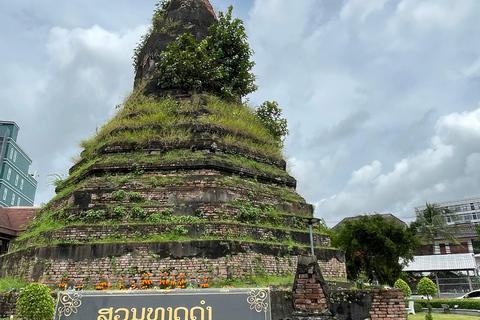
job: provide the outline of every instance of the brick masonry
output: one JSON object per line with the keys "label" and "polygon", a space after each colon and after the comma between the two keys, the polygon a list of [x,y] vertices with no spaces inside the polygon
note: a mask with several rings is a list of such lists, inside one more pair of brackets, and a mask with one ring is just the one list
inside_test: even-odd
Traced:
{"label": "brick masonry", "polygon": [[398,289],[391,289],[387,290],[382,288],[372,288],[374,289],[354,290],[339,290],[330,292],[331,310],[333,316],[340,320],[362,320],[366,319],[375,320],[407,320],[406,310],[404,300],[403,292]]}
{"label": "brick masonry", "polygon": [[371,320],[389,320],[393,319],[402,320],[407,320],[407,318],[403,292],[400,290],[392,290],[386,291],[383,289],[374,289],[372,293],[373,297],[372,305],[370,311]]}
{"label": "brick masonry", "polygon": [[317,260],[317,257],[309,255],[298,256],[296,274],[292,292],[294,308],[294,313],[295,319],[303,319],[312,317],[322,319],[332,319],[329,305],[328,294],[328,287],[324,279]]}
{"label": "brick masonry", "polygon": [[[121,278],[129,282],[133,280],[139,282],[143,272],[150,272],[155,283],[160,280],[159,273],[167,270],[174,273],[187,273],[189,280],[194,281],[206,276],[213,280],[218,280],[255,275],[267,275],[285,276],[294,274],[297,262],[297,256],[302,248],[288,248],[266,244],[254,244],[230,241],[212,240],[210,241],[201,241],[158,243],[109,243],[93,245],[87,244],[83,245],[67,244],[54,247],[44,247],[27,249],[0,257],[1,269],[0,276],[19,276],[31,281],[40,281],[50,285],[58,285],[61,276],[67,273],[73,287],[75,281],[93,284],[106,280],[113,285],[120,282]],[[327,277],[346,279],[346,274],[343,252],[330,249],[318,250],[319,264]],[[235,254],[224,254],[228,251]],[[15,265],[8,262],[16,261]]]}
{"label": "brick masonry", "polygon": [[[145,224],[137,225],[133,224],[109,225],[89,225],[65,227],[60,230],[44,232],[42,236],[52,240],[61,241],[67,243],[75,242],[82,243],[93,241],[99,241],[107,238],[118,237],[118,240],[124,240],[135,241],[135,238],[145,237],[154,234],[167,234],[175,231],[175,227],[181,226],[188,231],[188,237],[200,238],[202,234],[215,235],[222,237],[226,235],[233,237],[251,236],[258,241],[279,241],[290,240],[299,243],[304,243],[309,241],[309,233],[302,231],[294,231],[272,228],[229,223],[209,222],[204,222],[184,224],[179,223],[175,224]],[[330,239],[329,235],[313,234],[314,246],[326,247],[330,247]],[[22,243],[16,242],[25,246],[36,245],[29,238]]]}
{"label": "brick masonry", "polygon": [[15,315],[16,309],[15,305],[17,300],[18,294],[18,292],[6,292],[4,293],[0,293],[0,318],[8,318],[12,315]]}

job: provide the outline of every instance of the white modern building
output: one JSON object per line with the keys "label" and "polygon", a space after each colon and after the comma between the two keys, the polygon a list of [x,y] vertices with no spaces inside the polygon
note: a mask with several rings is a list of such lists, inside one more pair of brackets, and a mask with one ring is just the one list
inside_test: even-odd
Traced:
{"label": "white modern building", "polygon": [[[470,222],[475,225],[480,225],[480,195],[465,197],[462,199],[443,202],[435,202],[438,207],[448,209],[449,211],[458,215],[458,219],[454,223],[459,223]],[[423,205],[421,206],[415,207],[415,212],[424,210],[427,206]],[[453,223],[453,221],[448,221],[449,223]]]}

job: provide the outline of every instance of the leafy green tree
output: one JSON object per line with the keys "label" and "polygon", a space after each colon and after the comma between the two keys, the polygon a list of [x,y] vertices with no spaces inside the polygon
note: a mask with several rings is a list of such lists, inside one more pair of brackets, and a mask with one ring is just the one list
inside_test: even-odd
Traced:
{"label": "leafy green tree", "polygon": [[261,121],[264,126],[279,143],[281,146],[283,143],[283,138],[290,133],[289,132],[287,126],[287,120],[281,117],[282,109],[278,108],[278,104],[276,101],[270,102],[271,101],[266,101],[256,109],[256,113],[258,117]]}
{"label": "leafy green tree", "polygon": [[[345,251],[346,259],[347,275],[350,280],[357,280],[362,272],[370,280],[374,280],[374,275],[380,283],[385,284],[393,285],[396,279],[400,276],[403,266],[413,259],[412,250],[418,247],[418,239],[416,236],[415,228],[399,225],[395,220],[386,219],[380,214],[358,216],[356,220],[347,220],[343,226],[339,227],[337,233],[332,240],[333,245],[337,246]],[[399,258],[404,259],[401,264]]]}
{"label": "leafy green tree", "polygon": [[232,5],[226,14],[220,12],[218,23],[211,26],[207,38],[199,43],[195,42],[193,36],[188,34],[181,35],[173,42],[168,44],[166,50],[161,53],[161,60],[157,64],[158,85],[165,89],[177,89],[185,91],[204,91],[217,93],[224,97],[232,99],[242,97],[258,89],[254,82],[256,77],[251,71],[254,65],[250,58],[253,52],[248,43],[242,20],[237,18],[232,20]]}
{"label": "leafy green tree", "polygon": [[403,280],[401,279],[399,279],[395,282],[394,287],[402,290],[405,298],[411,296],[411,290],[407,283]]}
{"label": "leafy green tree", "polygon": [[425,317],[426,320],[432,320],[433,318],[431,314],[432,314],[432,308],[430,304],[430,298],[437,295],[438,293],[437,288],[433,281],[428,278],[424,277],[419,282],[417,286],[417,293],[421,295],[423,295],[427,297],[427,301],[428,313]]}
{"label": "leafy green tree", "polygon": [[455,221],[457,217],[456,213],[451,213],[448,209],[442,208],[435,204],[426,203],[426,208],[423,210],[417,210],[416,213],[417,218],[413,223],[418,231],[418,235],[424,244],[432,244],[434,247],[434,239],[439,238],[446,239],[455,244],[459,244],[455,234],[458,228],[452,225],[448,224],[448,221]]}
{"label": "leafy green tree", "polygon": [[160,77],[159,82],[162,88],[171,88],[190,91],[205,90],[212,90],[220,80],[221,76],[220,71],[217,67],[217,61],[206,49],[207,43],[203,41],[197,45],[193,35],[186,33],[177,37],[176,41],[169,43],[166,51],[162,52],[160,61],[157,65]]}
{"label": "leafy green tree", "polygon": [[210,51],[215,52],[214,56],[219,64],[219,69],[222,75],[219,90],[227,96],[237,95],[244,96],[257,90],[255,83],[256,76],[251,71],[255,64],[250,59],[254,52],[250,47],[247,41],[248,37],[245,32],[242,20],[238,18],[232,19],[233,6],[229,6],[227,13],[219,12],[218,24],[210,26],[209,31],[209,35],[206,40]]}
{"label": "leafy green tree", "polygon": [[40,283],[32,283],[19,293],[18,299],[16,305],[18,314],[22,317],[29,320],[50,320],[54,315],[54,311],[55,301],[53,297],[51,297],[49,287]]}

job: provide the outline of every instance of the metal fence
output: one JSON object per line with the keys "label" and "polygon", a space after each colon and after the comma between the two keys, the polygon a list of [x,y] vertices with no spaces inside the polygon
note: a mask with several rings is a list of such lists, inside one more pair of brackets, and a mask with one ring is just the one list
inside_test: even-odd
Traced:
{"label": "metal fence", "polygon": [[[460,277],[438,278],[437,279],[433,276],[428,276],[437,286],[440,298],[454,298],[459,297],[473,290],[480,289],[480,277],[469,277],[465,275]],[[412,290],[412,294],[417,295],[416,288],[420,278],[409,283]]]}

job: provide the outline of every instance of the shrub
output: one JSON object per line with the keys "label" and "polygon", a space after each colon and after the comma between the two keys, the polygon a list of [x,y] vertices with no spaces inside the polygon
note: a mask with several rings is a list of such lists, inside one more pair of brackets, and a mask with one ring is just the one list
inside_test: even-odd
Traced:
{"label": "shrub", "polygon": [[404,280],[400,279],[399,279],[395,282],[394,287],[397,288],[398,288],[402,290],[405,298],[411,296],[411,290],[407,283]]}
{"label": "shrub", "polygon": [[428,278],[424,277],[420,281],[417,286],[417,292],[418,294],[427,296],[427,303],[428,313],[425,317],[426,320],[432,320],[433,318],[431,314],[432,312],[432,307],[430,303],[430,297],[433,296],[437,295],[437,288],[433,281]]}
{"label": "shrub", "polygon": [[218,19],[218,23],[209,27],[209,35],[206,40],[208,44],[208,48],[215,52],[219,65],[220,74],[222,75],[220,87],[219,88],[224,96],[232,96],[236,95],[243,96],[256,91],[257,87],[254,83],[256,76],[251,71],[255,64],[254,62],[250,61],[250,57],[254,52],[249,46],[242,20],[237,18],[232,20],[232,14],[233,6],[229,6],[227,13],[219,12]]}
{"label": "shrub", "polygon": [[418,294],[427,296],[427,300],[431,297],[436,296],[437,294],[437,288],[433,281],[428,278],[424,277],[420,280],[420,281],[417,286],[417,292]]}
{"label": "shrub", "polygon": [[102,220],[106,218],[106,212],[103,210],[96,210],[90,209],[86,211],[81,213],[80,218],[81,221],[86,222],[88,223],[97,221]]}
{"label": "shrub", "polygon": [[150,223],[160,223],[164,220],[162,214],[158,213],[153,213],[148,217],[146,221]]}
{"label": "shrub", "polygon": [[282,139],[290,133],[287,127],[287,120],[281,117],[282,108],[281,110],[278,106],[278,104],[276,101],[270,102],[271,101],[266,101],[256,109],[256,113],[258,117],[261,121],[264,126],[280,145],[282,145]]}
{"label": "shrub", "polygon": [[185,227],[181,225],[177,225],[176,227],[175,225],[174,231],[177,235],[184,236],[188,234],[188,231]]}
{"label": "shrub", "polygon": [[132,192],[128,192],[128,197],[131,203],[132,202],[138,202],[142,201],[142,197],[140,193],[138,192],[130,191]]}
{"label": "shrub", "polygon": [[148,213],[146,210],[140,207],[134,207],[133,209],[132,207],[131,214],[132,218],[134,218],[143,219],[147,217]]}
{"label": "shrub", "polygon": [[43,284],[39,283],[33,283],[28,285],[24,290],[20,292],[16,305],[18,314],[22,317],[31,320],[46,320],[51,319],[54,315],[54,310],[55,302],[54,298],[50,294],[50,288]]}
{"label": "shrub", "polygon": [[209,37],[197,44],[191,34],[180,35],[174,42],[169,43],[166,50],[161,53],[161,60],[157,63],[159,80],[157,84],[166,89],[177,89],[191,91],[208,91],[218,93],[227,98],[237,98],[255,91],[257,87],[254,83],[256,77],[251,71],[254,65],[250,58],[253,53],[248,44],[243,21],[237,18],[232,20],[232,5],[226,14],[220,12],[218,22],[209,28]]}
{"label": "shrub", "polygon": [[236,215],[236,217],[237,221],[245,223],[250,223],[255,224],[259,222],[262,213],[261,209],[255,207],[248,201],[243,202],[243,201],[236,199],[233,204],[240,204],[240,206]]}
{"label": "shrub", "polygon": [[[430,303],[433,308],[442,308],[441,304],[445,304],[449,305],[449,307],[453,309],[455,305],[458,305],[458,309],[471,309],[480,310],[480,300],[478,299],[433,299],[429,301],[431,302]],[[422,300],[416,300],[416,304],[418,302],[422,307],[426,308],[428,307],[427,305],[428,301],[424,299],[420,299]]]}
{"label": "shrub", "polygon": [[124,207],[118,206],[116,207],[115,207],[113,211],[115,215],[116,216],[120,218],[126,216],[126,212]]}
{"label": "shrub", "polygon": [[163,88],[171,88],[191,91],[202,90],[212,90],[216,81],[220,78],[220,72],[215,66],[215,59],[207,53],[205,40],[198,44],[195,41],[193,35],[189,34],[182,34],[173,42],[169,43],[166,50],[160,54],[162,58],[158,64],[159,72],[159,84]]}
{"label": "shrub", "polygon": [[113,199],[117,201],[122,201],[125,196],[125,191],[123,190],[119,190],[116,192],[111,196],[112,198]]}
{"label": "shrub", "polygon": [[416,301],[414,303],[414,309],[416,313],[423,312],[423,308],[422,304]]}

